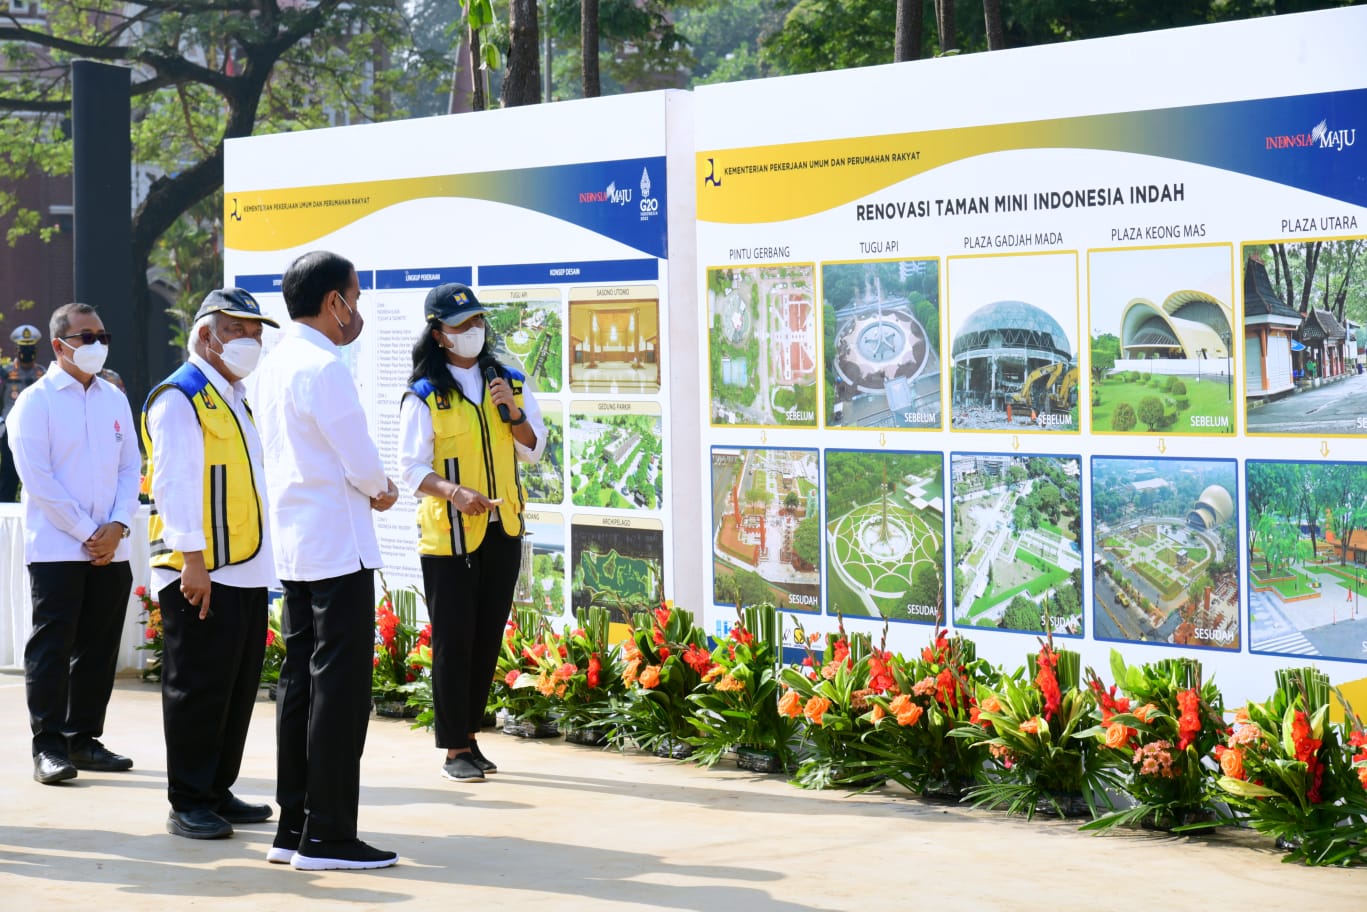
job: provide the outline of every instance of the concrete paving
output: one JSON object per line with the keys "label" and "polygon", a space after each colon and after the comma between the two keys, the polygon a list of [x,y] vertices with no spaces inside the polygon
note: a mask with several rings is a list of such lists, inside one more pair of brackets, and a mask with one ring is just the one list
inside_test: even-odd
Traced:
{"label": "concrete paving", "polygon": [[[1249,908],[1362,909],[1367,870],[1321,870],[1283,864],[1268,840],[1244,830],[1197,838],[1133,831],[1101,836],[1082,834],[1069,822],[1016,819],[958,806],[922,802],[890,788],[864,796],[799,790],[778,777],[746,773],[725,763],[713,769],[549,741],[526,741],[489,731],[480,743],[502,770],[480,785],[442,780],[430,735],[392,720],[373,720],[363,765],[360,822],[362,839],[401,854],[399,866],[372,872],[302,872],[264,862],[274,825],[242,826],[229,841],[192,841],[167,835],[159,690],[134,679],[120,679],[111,704],[105,743],[135,758],[136,768],[125,774],[83,773],[69,784],[47,787],[33,782],[22,674],[0,674],[0,908],[10,912],[75,909],[290,909],[422,908],[595,910],[655,908],[713,912],[831,910],[1118,909],[1137,902],[1158,909]],[[251,801],[273,796],[273,703],[259,702],[237,792]]]}

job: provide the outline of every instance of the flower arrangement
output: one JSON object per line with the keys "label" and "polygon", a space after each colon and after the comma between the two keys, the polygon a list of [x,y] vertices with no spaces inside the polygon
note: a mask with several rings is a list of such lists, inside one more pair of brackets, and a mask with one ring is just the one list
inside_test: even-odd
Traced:
{"label": "flower arrangement", "polygon": [[426,668],[416,655],[424,646],[430,650],[431,628],[429,623],[420,630],[416,623],[417,592],[412,587],[392,593],[381,575],[382,595],[376,610],[376,627],[372,677],[372,696],[382,714],[407,715],[406,705],[419,679],[430,667],[430,653]]}
{"label": "flower arrangement", "polygon": [[1363,860],[1367,847],[1367,800],[1351,749],[1363,745],[1360,726],[1345,749],[1339,748],[1337,728],[1327,722],[1329,686],[1327,676],[1313,667],[1277,670],[1277,688],[1270,699],[1262,703],[1251,702],[1238,712],[1224,744],[1216,748],[1222,775],[1218,783],[1230,804],[1245,813],[1254,829],[1276,837],[1279,845],[1289,850],[1286,860],[1317,865],[1346,864]]}
{"label": "flower arrangement", "polygon": [[697,731],[689,720],[691,705],[686,698],[701,684],[702,673],[698,671],[702,656],[708,656],[705,633],[694,624],[692,613],[675,607],[667,600],[652,612],[638,612],[634,617],[628,640],[624,644],[623,680],[626,691],[611,716],[611,741],[620,746],[630,742],[641,748],[672,756],[686,755],[692,749],[688,741]]}
{"label": "flower arrangement", "polygon": [[136,648],[151,653],[145,660],[141,675],[144,682],[160,682],[164,648],[164,629],[159,603],[153,599],[146,586],[139,585],[133,592],[141,603],[140,620],[143,627],[143,642]]}
{"label": "flower arrangement", "polygon": [[576,613],[577,626],[573,629],[566,627],[553,650],[547,650],[554,669],[551,673],[557,682],[557,697],[561,712],[560,725],[569,739],[597,743],[605,721],[612,711],[613,700],[625,692],[622,676],[621,650],[609,643],[610,612],[604,607],[594,606]]}
{"label": "flower arrangement", "polygon": [[987,680],[988,663],[976,658],[976,647],[972,642],[939,629],[930,645],[923,648],[919,657],[909,660],[879,650],[869,656],[872,673],[869,678],[872,731],[863,736],[864,750],[876,758],[864,764],[871,775],[896,781],[914,792],[955,798],[982,776],[983,758],[968,740],[950,736],[955,729],[975,722],[974,694]]}
{"label": "flower arrangement", "polygon": [[1135,806],[1112,811],[1087,824],[1083,829],[1106,829],[1113,826],[1141,824],[1182,831],[1217,826],[1226,821],[1213,811],[1212,777],[1213,759],[1224,732],[1222,697],[1212,681],[1203,681],[1201,664],[1193,658],[1167,659],[1147,665],[1127,666],[1118,651],[1111,651],[1111,671],[1117,683],[1108,688],[1090,668],[1087,683],[1095,699],[1097,724],[1081,735],[1095,737],[1103,759],[1117,769]]}
{"label": "flower arrangement", "polygon": [[738,614],[738,622],[711,652],[688,643],[681,661],[699,676],[699,686],[686,697],[693,709],[692,722],[696,730],[687,740],[695,749],[694,759],[706,766],[715,765],[727,751],[736,750],[744,762],[761,771],[788,768],[793,758],[792,743],[798,724],[789,713],[779,713],[779,662],[782,646],[782,620],[773,604],[746,606]]}
{"label": "flower arrangement", "polygon": [[531,608],[517,608],[507,623],[498,661],[489,704],[492,709],[505,711],[505,724],[510,719],[533,727],[548,720],[554,707],[555,690],[564,680],[557,680],[554,673],[557,666],[548,655],[552,653],[562,660],[561,645],[549,629],[543,616]]}
{"label": "flower arrangement", "polygon": [[1001,678],[996,686],[980,685],[970,721],[950,733],[988,750],[992,763],[991,781],[970,788],[965,794],[976,806],[1005,807],[1009,813],[1032,817],[1037,809],[1049,808],[1061,817],[1082,813],[1082,803],[1096,817],[1098,804],[1111,805],[1105,788],[1118,786],[1118,775],[1101,759],[1099,744],[1086,731],[1096,704],[1092,692],[1082,687],[1080,654],[1053,648],[1051,636],[1036,654],[1028,655],[1026,669]]}
{"label": "flower arrangement", "polygon": [[802,788],[823,788],[832,785],[875,786],[887,777],[869,774],[866,765],[874,755],[864,749],[863,737],[877,721],[869,696],[896,688],[886,665],[889,655],[873,648],[868,634],[847,634],[840,618],[836,632],[826,634],[820,657],[812,648],[819,635],[812,635],[802,644],[806,653],[799,666],[786,666],[780,677],[784,690],[778,706],[780,713],[798,723],[802,722],[798,764],[793,781]]}
{"label": "flower arrangement", "polygon": [[269,608],[267,618],[267,628],[265,636],[265,648],[261,673],[261,684],[266,685],[277,684],[285,655],[285,642],[282,629],[283,598],[276,598]]}

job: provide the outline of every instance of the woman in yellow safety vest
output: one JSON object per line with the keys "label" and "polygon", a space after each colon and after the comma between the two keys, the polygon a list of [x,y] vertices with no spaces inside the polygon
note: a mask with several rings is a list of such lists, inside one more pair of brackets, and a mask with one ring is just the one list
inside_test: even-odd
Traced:
{"label": "woman in yellow safety vest", "polygon": [[470,288],[454,282],[434,288],[425,301],[426,328],[413,349],[413,372],[401,402],[400,465],[404,485],[418,497],[419,551],[432,630],[433,703],[436,746],[446,751],[442,775],[454,781],[477,782],[498,768],[481,753],[477,740],[520,568],[524,497],[517,463],[538,461],[546,438],[541,412],[522,374],[493,358],[482,306]]}

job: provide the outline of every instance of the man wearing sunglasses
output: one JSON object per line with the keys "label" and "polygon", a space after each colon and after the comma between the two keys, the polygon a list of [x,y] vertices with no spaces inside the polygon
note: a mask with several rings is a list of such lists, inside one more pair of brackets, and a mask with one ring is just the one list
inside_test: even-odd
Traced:
{"label": "man wearing sunglasses", "polygon": [[111,340],[93,306],[74,302],[58,308],[51,317],[50,330],[56,366],[20,395],[7,423],[7,435],[23,486],[25,510],[25,558],[31,577],[33,628],[25,650],[26,692],[33,736],[34,779],[47,785],[75,778],[78,770],[113,772],[131,769],[133,761],[108,750],[100,743],[132,581],[127,540],[137,505],[141,462],[131,410],[124,394],[99,376]]}
{"label": "man wearing sunglasses", "polygon": [[231,837],[234,824],[260,823],[272,816],[269,804],[249,804],[231,793],[240,768],[264,656],[268,588],[276,584],[265,502],[262,448],[242,381],[257,367],[264,324],[279,328],[249,293],[236,287],[210,291],[197,312],[190,334],[188,360],[150,393],[143,414],[143,430],[153,508],[149,524],[152,590],[157,593],[164,626],[162,696],[170,813],[165,827],[171,834],[196,840]]}

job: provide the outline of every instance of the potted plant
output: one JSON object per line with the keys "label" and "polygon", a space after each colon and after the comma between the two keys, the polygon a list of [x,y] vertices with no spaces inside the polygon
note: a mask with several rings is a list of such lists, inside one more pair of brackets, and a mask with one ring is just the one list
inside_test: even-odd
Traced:
{"label": "potted plant", "polygon": [[408,706],[409,695],[423,668],[411,661],[410,656],[418,646],[430,643],[430,624],[420,631],[416,623],[417,592],[411,587],[391,593],[381,574],[382,596],[376,610],[376,627],[372,677],[372,698],[377,715],[398,718],[415,716],[419,710]]}
{"label": "potted plant", "polygon": [[623,693],[621,650],[609,642],[610,614],[606,608],[595,606],[576,612],[577,626],[573,629],[566,627],[559,643],[566,649],[554,674],[563,679],[565,686],[558,696],[560,712],[559,725],[568,742],[595,746],[608,742],[608,730],[606,722],[612,711],[613,701]]}
{"label": "potted plant", "polygon": [[270,699],[276,699],[277,686],[285,655],[285,642],[281,626],[283,606],[283,598],[276,598],[269,607],[267,618],[267,628],[265,638],[265,647],[261,672],[261,685],[266,688]]}
{"label": "potted plant", "polygon": [[554,705],[553,699],[558,682],[554,675],[555,665],[547,654],[553,652],[559,656],[558,640],[547,628],[544,618],[530,608],[517,608],[509,620],[500,652],[491,698],[494,706],[503,712],[503,731],[507,734],[531,738],[553,737],[559,734],[558,726],[551,716]]}
{"label": "potted plant", "polygon": [[[1203,681],[1200,661],[1189,658],[1172,658],[1145,665],[1127,666],[1119,652],[1111,651],[1111,671],[1117,683],[1108,688],[1090,669],[1088,684],[1095,698],[1097,724],[1080,734],[1096,738],[1103,759],[1116,769],[1134,806],[1112,811],[1087,824],[1084,829],[1106,829],[1114,826],[1138,824],[1181,831],[1217,826],[1226,821],[1215,811],[1216,797],[1210,770],[1214,768],[1214,753],[1224,734],[1222,698],[1212,681]],[[1125,695],[1116,695],[1117,686]]]}
{"label": "potted plant", "polygon": [[739,766],[759,772],[780,772],[791,766],[797,723],[790,715],[779,713],[779,661],[782,645],[782,621],[774,605],[745,606],[738,614],[738,622],[710,653],[692,644],[684,649],[683,663],[699,674],[699,686],[686,698],[693,708],[691,721],[696,731],[687,740],[695,748],[694,759],[706,766],[712,766],[728,751],[735,750]]}
{"label": "potted plant", "polygon": [[675,607],[667,600],[652,612],[637,612],[624,647],[623,679],[625,691],[610,715],[611,739],[618,746],[630,745],[680,760],[694,750],[688,740],[696,732],[689,720],[691,708],[687,698],[701,682],[701,674],[683,659],[690,649],[707,654],[705,633],[693,623],[693,613]]}
{"label": "potted plant", "polygon": [[139,585],[134,592],[141,605],[140,618],[143,628],[143,641],[136,649],[151,653],[145,658],[141,673],[142,681],[150,683],[159,682],[161,678],[164,643],[164,631],[159,603],[151,596],[146,587]]}

